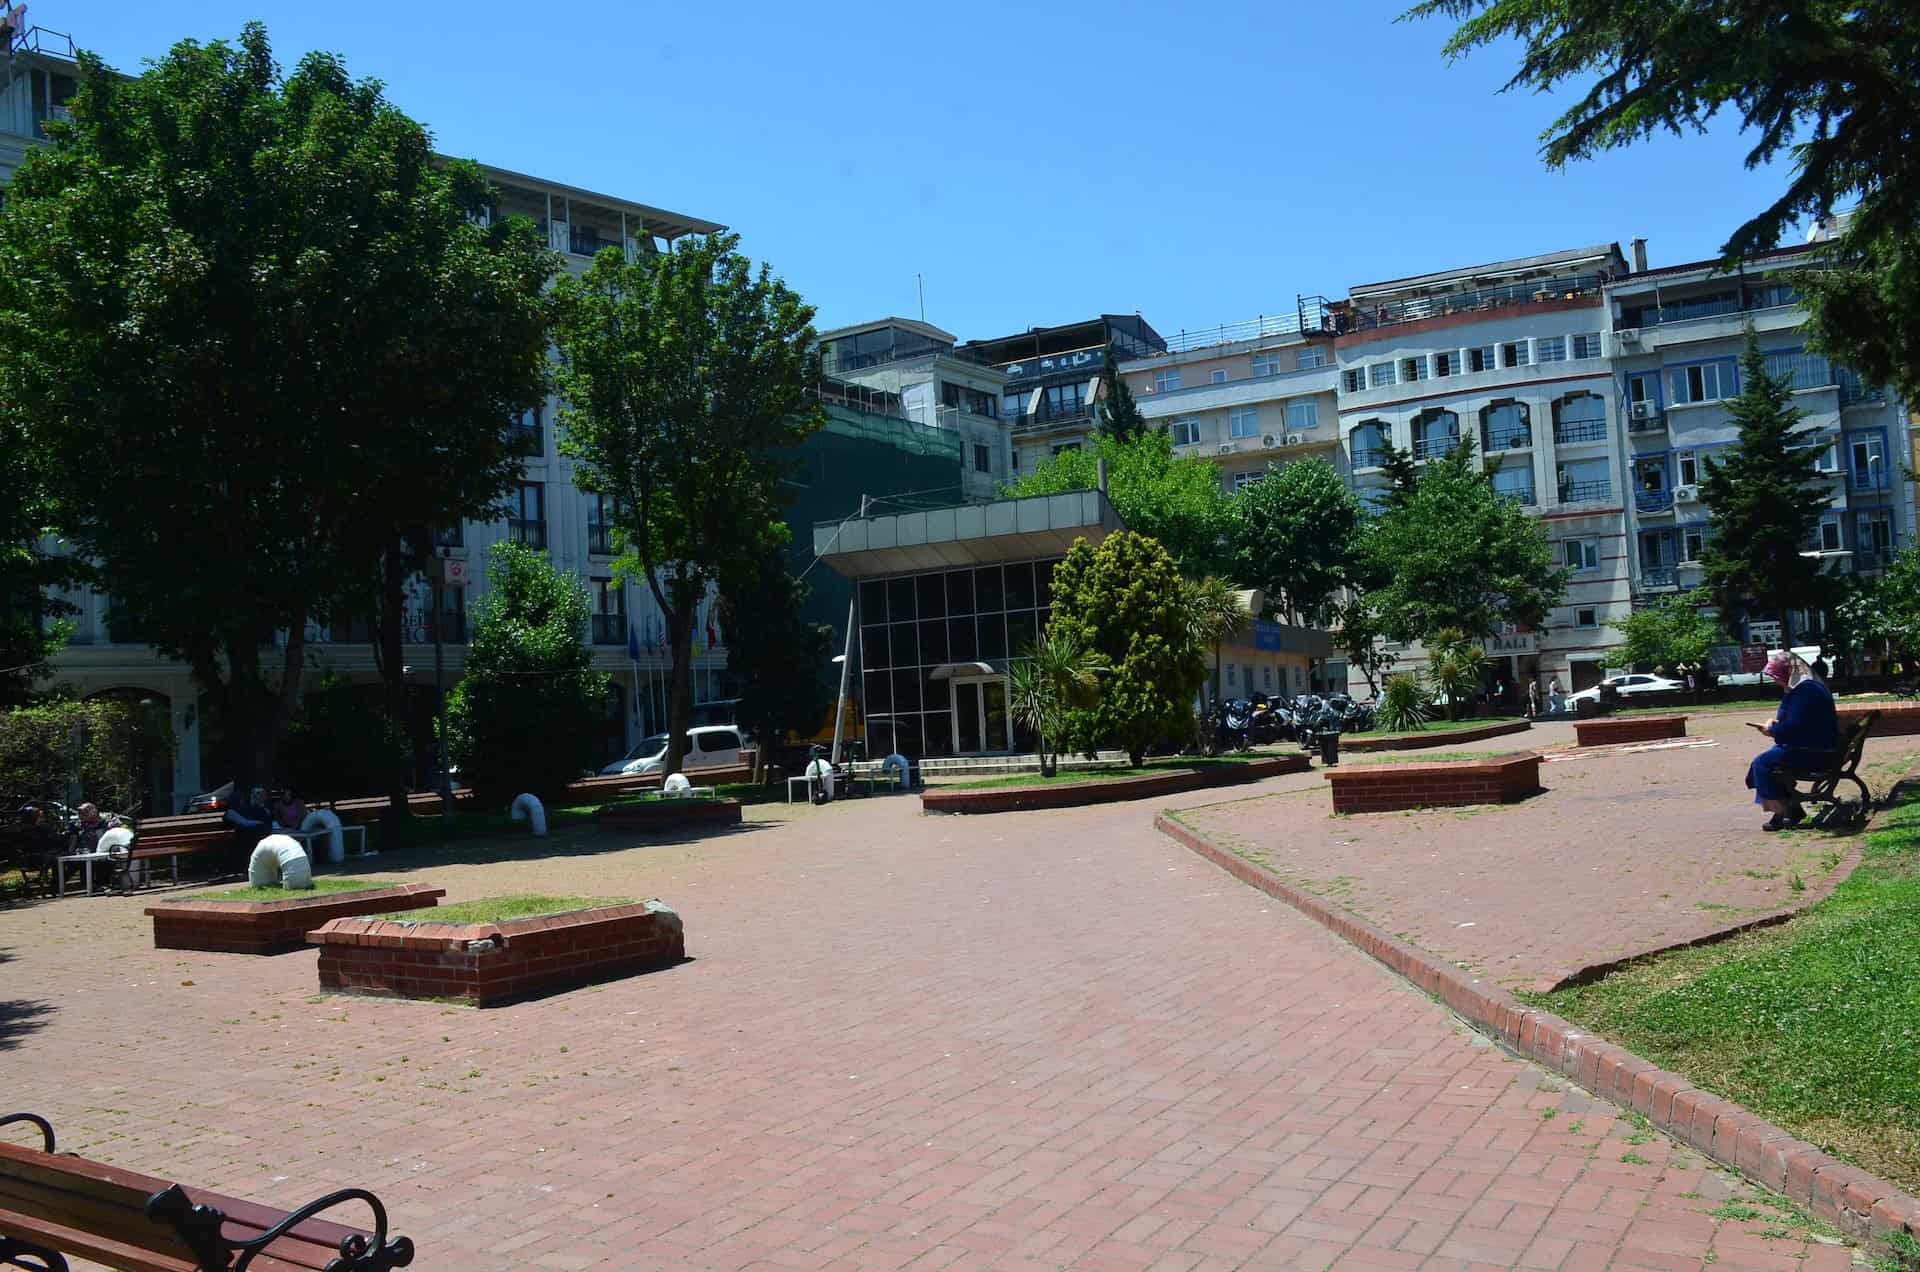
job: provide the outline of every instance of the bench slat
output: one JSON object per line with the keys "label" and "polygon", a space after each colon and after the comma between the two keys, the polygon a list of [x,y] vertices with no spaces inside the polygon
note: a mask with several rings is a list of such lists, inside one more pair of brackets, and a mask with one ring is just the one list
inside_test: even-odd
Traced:
{"label": "bench slat", "polygon": [[67,1226],[0,1208],[0,1233],[127,1272],[196,1272],[197,1265],[190,1257],[182,1258],[158,1254],[138,1246],[123,1243],[87,1230]]}

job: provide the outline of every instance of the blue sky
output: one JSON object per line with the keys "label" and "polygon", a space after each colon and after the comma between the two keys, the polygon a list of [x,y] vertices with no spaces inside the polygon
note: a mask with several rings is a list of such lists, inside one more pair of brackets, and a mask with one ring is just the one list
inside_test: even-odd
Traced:
{"label": "blue sky", "polygon": [[265,20],[284,65],[313,47],[334,50],[433,130],[442,150],[724,222],[818,307],[821,327],[917,311],[915,274],[924,275],[927,319],[967,339],[1136,309],[1164,333],[1291,310],[1297,293],[1337,296],[1356,283],[1643,235],[1655,265],[1704,258],[1785,183],[1782,171],[1745,171],[1741,138],[1730,126],[1708,137],[1664,138],[1556,173],[1539,163],[1537,135],[1556,111],[1551,99],[1498,92],[1514,57],[1484,52],[1449,68],[1439,53],[1449,29],[1441,21],[1395,24],[1401,4],[1354,0],[1316,6],[1222,3],[1181,6],[1051,0],[1038,4],[715,3],[566,5],[422,0],[359,4],[31,0],[32,16],[128,70],[182,37],[231,37],[248,18]]}

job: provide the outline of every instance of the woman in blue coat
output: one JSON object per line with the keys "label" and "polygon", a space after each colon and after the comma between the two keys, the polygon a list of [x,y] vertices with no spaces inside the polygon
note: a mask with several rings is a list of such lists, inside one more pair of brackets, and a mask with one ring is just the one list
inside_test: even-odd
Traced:
{"label": "woman in blue coat", "polygon": [[1752,760],[1745,784],[1755,791],[1755,801],[1773,815],[1762,827],[1764,831],[1776,831],[1797,825],[1806,815],[1790,783],[1778,779],[1774,774],[1783,764],[1793,771],[1820,771],[1831,765],[1838,742],[1838,727],[1832,696],[1823,683],[1810,673],[1788,687],[1794,661],[1784,652],[1775,654],[1764,669],[1767,675],[1787,690],[1774,721],[1760,728],[1776,743]]}

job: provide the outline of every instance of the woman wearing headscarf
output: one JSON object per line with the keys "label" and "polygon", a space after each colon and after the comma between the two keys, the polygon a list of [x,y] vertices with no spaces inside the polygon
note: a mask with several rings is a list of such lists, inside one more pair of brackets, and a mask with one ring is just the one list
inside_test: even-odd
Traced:
{"label": "woman wearing headscarf", "polygon": [[1759,729],[1774,739],[1774,745],[1753,759],[1745,782],[1755,793],[1755,802],[1773,815],[1761,828],[1774,832],[1797,825],[1806,815],[1790,783],[1778,779],[1775,774],[1782,765],[1797,771],[1820,771],[1831,765],[1838,740],[1838,727],[1833,700],[1824,683],[1803,671],[1795,679],[1795,660],[1784,651],[1775,653],[1765,667],[1765,674],[1786,691],[1774,720]]}

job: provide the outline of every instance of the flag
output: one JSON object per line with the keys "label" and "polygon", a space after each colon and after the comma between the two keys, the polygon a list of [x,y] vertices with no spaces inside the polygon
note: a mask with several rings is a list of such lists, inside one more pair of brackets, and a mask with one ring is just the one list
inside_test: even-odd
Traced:
{"label": "flag", "polygon": [[637,663],[640,656],[640,648],[637,631],[634,623],[630,619],[627,642],[627,652],[630,660]]}
{"label": "flag", "polygon": [[716,618],[717,602],[709,607],[706,622],[706,641],[709,648],[717,648],[720,644]]}

